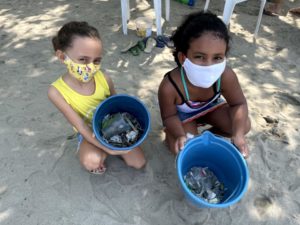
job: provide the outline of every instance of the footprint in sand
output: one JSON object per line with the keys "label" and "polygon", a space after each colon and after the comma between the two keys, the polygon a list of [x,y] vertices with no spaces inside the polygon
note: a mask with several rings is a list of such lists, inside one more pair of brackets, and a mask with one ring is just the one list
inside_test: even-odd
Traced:
{"label": "footprint in sand", "polygon": [[280,121],[277,119],[267,115],[268,116],[263,116],[263,117],[268,124],[277,123]]}
{"label": "footprint in sand", "polygon": [[282,130],[282,125],[279,125],[279,119],[277,119],[268,115],[267,116],[263,116],[264,119],[270,128],[269,133],[273,136],[277,137],[278,138],[284,143],[289,143],[288,138],[288,137],[285,133],[283,128]]}
{"label": "footprint in sand", "polygon": [[276,94],[275,92],[275,97],[282,101],[284,103],[293,105],[300,106],[300,94],[298,93],[289,93],[281,92],[277,92]]}
{"label": "footprint in sand", "polygon": [[267,196],[263,195],[265,196],[257,197],[254,201],[254,205],[257,210],[257,212],[258,212],[260,216],[262,216],[266,215],[268,211],[271,207],[273,204],[273,202],[271,198]]}

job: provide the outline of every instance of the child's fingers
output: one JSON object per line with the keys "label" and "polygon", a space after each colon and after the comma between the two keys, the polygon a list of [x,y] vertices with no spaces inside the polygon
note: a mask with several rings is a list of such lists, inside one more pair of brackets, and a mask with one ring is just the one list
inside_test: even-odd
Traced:
{"label": "child's fingers", "polygon": [[179,153],[179,148],[177,144],[175,144],[175,150],[174,148],[176,155]]}
{"label": "child's fingers", "polygon": [[178,149],[181,150],[184,148],[187,138],[183,136],[179,138],[178,139]]}
{"label": "child's fingers", "polygon": [[244,158],[248,158],[249,154],[249,150],[247,144],[246,144],[242,146],[240,150],[240,151]]}
{"label": "child's fingers", "polygon": [[184,147],[185,143],[184,141],[180,141],[179,144],[179,148],[181,151]]}
{"label": "child's fingers", "polygon": [[237,145],[234,143],[233,143],[237,148],[244,158],[247,158],[249,155],[249,150],[247,144]]}

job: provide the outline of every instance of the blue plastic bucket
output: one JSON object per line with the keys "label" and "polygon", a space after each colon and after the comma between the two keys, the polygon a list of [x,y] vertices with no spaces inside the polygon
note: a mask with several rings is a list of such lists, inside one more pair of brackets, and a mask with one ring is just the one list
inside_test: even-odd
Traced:
{"label": "blue plastic bucket", "polygon": [[[196,137],[188,141],[183,150],[179,153],[176,164],[177,168],[177,173],[181,187],[187,199],[194,205],[201,208],[224,208],[236,203],[242,198],[246,191],[248,186],[249,174],[246,162],[236,147],[230,142],[220,137],[215,136],[210,131],[206,131],[201,135]],[[193,166],[202,167],[208,167],[217,177],[219,181],[223,183],[225,188],[227,188],[223,200],[217,204],[210,203],[192,193],[186,185],[184,181],[184,176]]]}
{"label": "blue plastic bucket", "polygon": [[[150,129],[150,115],[145,105],[137,98],[129,95],[123,94],[118,94],[110,97],[101,102],[94,112],[93,121],[93,130],[97,139],[101,144],[110,149],[113,150],[125,151],[130,150],[140,145],[144,140],[148,134]],[[103,118],[108,114],[114,114],[120,112],[126,112],[130,114],[136,118],[140,124],[143,130],[143,132],[137,142],[130,146],[126,147],[118,147],[111,145],[104,140],[102,136],[100,131]]]}

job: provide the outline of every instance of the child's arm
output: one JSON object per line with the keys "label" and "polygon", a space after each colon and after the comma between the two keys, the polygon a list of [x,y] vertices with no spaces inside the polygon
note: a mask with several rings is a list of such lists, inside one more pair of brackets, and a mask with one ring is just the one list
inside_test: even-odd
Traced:
{"label": "child's arm", "polygon": [[161,116],[163,124],[171,135],[176,139],[175,148],[176,153],[183,147],[186,140],[186,136],[182,123],[179,118],[177,114],[176,103],[176,93],[173,86],[165,79],[164,79],[160,85],[159,88],[158,93],[158,97],[160,109]]}
{"label": "child's arm", "polygon": [[235,145],[243,152],[248,152],[248,149],[245,138],[245,134],[247,131],[248,109],[247,102],[239,83],[238,79],[234,71],[230,68],[226,68],[225,72],[222,77],[222,94],[225,98],[231,109],[229,110],[232,121],[232,140]]}
{"label": "child's arm", "polygon": [[110,93],[111,96],[116,94],[116,89],[115,91],[114,85],[112,80],[109,76],[105,75],[104,75],[109,87]]}
{"label": "child's arm", "polygon": [[99,148],[103,150],[109,154],[114,155],[124,154],[128,152],[129,151],[114,151],[107,148],[99,143],[97,139],[95,139],[92,131],[90,128],[84,121],[72,108],[65,100],[61,94],[59,92],[54,86],[50,86],[48,92],[48,96],[52,103],[60,110],[71,125],[76,128],[76,129],[85,139],[85,140]]}

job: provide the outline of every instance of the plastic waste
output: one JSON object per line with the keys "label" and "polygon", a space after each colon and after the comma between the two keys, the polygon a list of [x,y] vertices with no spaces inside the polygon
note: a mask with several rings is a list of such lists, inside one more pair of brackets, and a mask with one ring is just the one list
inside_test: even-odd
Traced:
{"label": "plastic waste", "polygon": [[139,123],[136,118],[134,118],[131,114],[124,112],[125,113],[121,113],[109,114],[105,116],[102,122],[101,131],[104,140],[108,143],[114,146],[121,147],[127,147],[133,145],[139,138],[143,131]]}
{"label": "plastic waste", "polygon": [[206,167],[192,167],[187,173],[184,177],[184,180],[187,186],[191,191],[193,193],[199,197],[210,203],[212,203],[216,204],[222,202],[226,189],[223,184],[219,181],[213,172]]}

